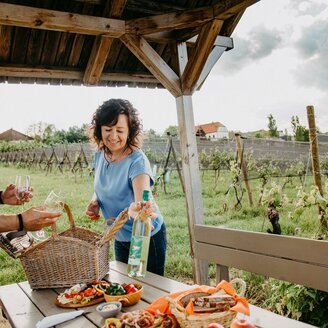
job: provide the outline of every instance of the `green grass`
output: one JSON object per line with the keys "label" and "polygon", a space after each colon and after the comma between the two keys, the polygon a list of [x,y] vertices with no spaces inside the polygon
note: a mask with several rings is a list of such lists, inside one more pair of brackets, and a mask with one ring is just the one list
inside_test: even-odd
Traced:
{"label": "green grass", "polygon": [[[254,206],[250,207],[245,189],[240,210],[234,210],[235,197],[232,191],[226,195],[230,182],[227,172],[222,171],[216,187],[214,171],[208,171],[201,175],[202,181],[202,196],[204,207],[204,220],[206,224],[251,231],[265,232],[272,226],[266,216],[266,208],[258,205],[260,185],[260,180],[251,180],[251,188],[253,195]],[[34,197],[26,207],[43,203],[50,190],[61,192],[62,197],[70,207],[76,224],[101,233],[105,229],[102,221],[91,221],[85,215],[85,208],[93,193],[93,178],[87,174],[74,176],[70,171],[63,174],[57,171],[47,175],[42,171],[34,169],[30,170],[20,168],[0,166],[0,189],[13,182],[16,174],[29,174],[31,178],[31,184],[34,188]],[[165,194],[163,186],[158,184],[155,197],[163,215],[167,226],[168,247],[165,276],[181,281],[192,284],[192,263],[190,255],[190,250],[186,204],[178,176],[175,171],[173,172]],[[279,299],[279,295],[272,295],[272,287],[279,282],[272,279],[232,269],[231,277],[240,276],[247,282],[247,297],[251,303],[272,309],[268,300],[274,300],[270,303],[275,305],[275,297]],[[26,280],[25,274],[19,261],[9,257],[4,251],[0,249],[0,285],[8,284]],[[301,228],[301,237],[316,238],[319,228],[319,223],[317,209],[313,207],[304,212],[298,223]],[[288,218],[288,212],[293,209],[293,205],[289,204],[280,210],[280,222],[283,234],[293,235],[297,224]],[[297,188],[300,184],[300,180],[296,177],[284,190],[290,200],[296,200]],[[1,213],[16,213],[21,211],[22,207],[10,206],[1,206]],[[58,222],[58,231],[68,228],[68,222],[65,215]],[[215,265],[210,265],[210,274],[213,284],[215,283]],[[308,177],[305,186],[308,191],[312,183],[312,177]],[[283,184],[283,178],[273,180],[278,184]],[[112,245],[111,246],[111,258],[114,259]]]}

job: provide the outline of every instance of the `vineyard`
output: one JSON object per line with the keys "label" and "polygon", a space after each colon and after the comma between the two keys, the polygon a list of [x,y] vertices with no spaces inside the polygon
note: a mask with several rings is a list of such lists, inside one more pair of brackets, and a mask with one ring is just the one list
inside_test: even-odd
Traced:
{"label": "vineyard", "polygon": [[[320,153],[320,166],[324,198],[313,185],[312,168],[308,143],[280,143],[275,147],[275,142],[244,140],[242,148],[242,156],[237,156],[237,144],[232,141],[223,141],[216,143],[199,141],[199,161],[202,184],[202,193],[205,223],[230,228],[252,231],[278,233],[316,239],[328,239],[325,224],[327,220],[325,214],[318,218],[318,208],[327,208],[327,145],[319,145]],[[102,227],[98,224],[86,219],[84,213],[86,205],[92,194],[93,177],[92,166],[93,151],[89,144],[71,144],[44,148],[12,149],[0,152],[0,185],[3,186],[13,181],[17,171],[29,172],[35,190],[34,197],[30,205],[35,205],[42,201],[50,189],[61,190],[66,202],[70,205],[79,225],[101,231]],[[168,249],[166,271],[168,277],[192,283],[190,256],[186,256],[190,251],[185,201],[183,191],[183,179],[179,174],[181,167],[180,149],[177,140],[163,140],[155,142],[145,142],[143,149],[150,159],[156,181],[155,189],[157,201],[167,224],[168,238]],[[248,297],[253,303],[277,312],[300,320],[318,325],[323,323],[328,302],[328,297],[326,293],[251,274],[235,271],[234,275],[243,277],[248,283]],[[26,279],[20,265],[0,252],[1,266],[0,283],[5,284]],[[249,189],[247,190],[241,163],[241,158],[246,167]],[[210,269],[211,278],[215,278],[215,267]],[[17,211],[8,206],[5,211]],[[178,243],[180,252],[175,252]],[[251,195],[252,203],[250,203],[249,190]]]}

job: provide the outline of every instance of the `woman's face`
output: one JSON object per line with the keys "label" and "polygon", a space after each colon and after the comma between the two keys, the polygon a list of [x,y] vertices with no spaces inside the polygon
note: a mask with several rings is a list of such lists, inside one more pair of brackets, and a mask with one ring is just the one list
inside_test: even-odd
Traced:
{"label": "woman's face", "polygon": [[104,144],[110,151],[113,154],[122,152],[126,146],[129,133],[128,119],[126,115],[122,114],[119,114],[117,124],[112,126],[103,125],[101,126],[102,140]]}

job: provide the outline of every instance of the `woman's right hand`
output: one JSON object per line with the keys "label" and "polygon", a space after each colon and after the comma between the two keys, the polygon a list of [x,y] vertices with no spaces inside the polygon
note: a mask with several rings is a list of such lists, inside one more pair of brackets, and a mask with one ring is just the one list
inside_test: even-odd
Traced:
{"label": "woman's right hand", "polygon": [[85,214],[92,220],[98,220],[100,218],[99,211],[100,210],[99,205],[97,201],[98,200],[92,200],[88,205]]}

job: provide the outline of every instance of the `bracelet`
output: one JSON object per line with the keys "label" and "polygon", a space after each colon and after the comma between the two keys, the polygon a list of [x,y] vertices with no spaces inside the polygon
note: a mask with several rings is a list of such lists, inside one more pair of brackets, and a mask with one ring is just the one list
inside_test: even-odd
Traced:
{"label": "bracelet", "polygon": [[3,191],[0,191],[0,204],[4,204],[2,197]]}
{"label": "bracelet", "polygon": [[21,213],[19,213],[18,215],[17,213],[19,223],[19,227],[18,231],[22,231],[24,229],[23,218]]}

